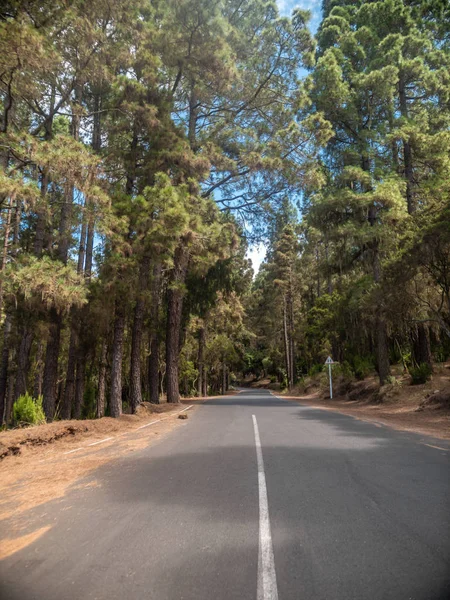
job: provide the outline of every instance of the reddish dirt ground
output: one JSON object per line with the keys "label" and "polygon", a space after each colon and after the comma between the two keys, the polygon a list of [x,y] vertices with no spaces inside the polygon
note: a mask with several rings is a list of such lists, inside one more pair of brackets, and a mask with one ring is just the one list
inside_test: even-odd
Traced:
{"label": "reddish dirt ground", "polygon": [[[295,390],[290,394],[283,394],[283,397],[329,410],[335,410],[362,419],[381,423],[402,430],[407,430],[432,436],[443,439],[450,439],[450,371],[446,364],[432,377],[431,381],[421,385],[410,385],[408,376],[399,376],[395,385],[385,386],[380,390],[375,377],[368,378],[361,382],[354,382],[348,391],[330,400],[328,390],[324,390],[309,384],[306,390]],[[339,391],[339,381],[336,386]]]}

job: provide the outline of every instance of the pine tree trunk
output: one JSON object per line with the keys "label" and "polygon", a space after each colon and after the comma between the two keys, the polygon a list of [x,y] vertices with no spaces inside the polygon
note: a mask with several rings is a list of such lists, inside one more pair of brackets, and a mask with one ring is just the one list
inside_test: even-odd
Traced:
{"label": "pine tree trunk", "polygon": [[90,279],[92,274],[93,256],[93,249],[95,228],[94,215],[89,215],[88,225],[87,232],[86,246],[85,265],[84,272],[86,279]]}
{"label": "pine tree trunk", "polygon": [[56,387],[58,372],[58,363],[62,321],[61,317],[53,307],[50,312],[50,333],[47,345],[43,379],[43,406],[45,415],[48,421],[52,421],[55,415],[56,401]]}
{"label": "pine tree trunk", "polygon": [[289,387],[293,388],[295,381],[295,367],[294,344],[294,316],[293,305],[292,288],[292,284],[290,281],[290,290],[287,298],[288,320],[288,336],[289,346],[290,368],[290,380]]}
{"label": "pine tree trunk", "polygon": [[86,253],[86,243],[87,221],[87,216],[86,211],[88,203],[86,199],[85,204],[82,216],[82,224],[79,243],[78,257],[77,272],[78,274],[82,274],[84,270],[85,257]]}
{"label": "pine tree trunk", "polygon": [[75,325],[72,321],[71,335],[70,338],[68,358],[63,401],[61,409],[61,419],[71,419],[72,409],[75,391],[75,371],[77,355],[78,337],[76,332],[74,329]]}
{"label": "pine tree trunk", "polygon": [[327,292],[330,296],[333,292],[333,290],[332,277],[331,268],[329,264],[329,246],[327,240],[325,243],[325,256],[327,272]]}
{"label": "pine tree trunk", "polygon": [[155,331],[151,336],[149,363],[149,394],[150,402],[156,404],[160,404],[160,397],[159,388],[160,384],[159,373],[159,357],[160,345],[157,333]]}
{"label": "pine tree trunk", "polygon": [[17,366],[15,386],[14,399],[15,400],[26,393],[28,388],[27,379],[30,366],[30,354],[33,337],[33,333],[26,325],[23,329],[20,343],[17,356]]}
{"label": "pine tree trunk", "polygon": [[39,258],[42,254],[44,245],[44,241],[46,225],[46,207],[49,183],[50,183],[49,178],[48,171],[44,170],[41,178],[40,193],[40,201],[36,208],[37,218],[34,245],[34,254]]}
{"label": "pine tree trunk", "polygon": [[206,367],[204,368],[203,379],[203,388],[202,395],[203,397],[207,397],[208,395],[208,373]]}
{"label": "pine tree trunk", "polygon": [[189,109],[188,132],[188,139],[191,149],[195,152],[197,147],[196,140],[197,123],[198,119],[199,104],[197,96],[194,82],[191,86],[191,91],[189,99]]}
{"label": "pine tree trunk", "polygon": [[5,418],[6,414],[5,410],[6,408],[9,362],[10,352],[10,343],[12,325],[11,321],[11,317],[7,314],[4,324],[4,335],[0,369],[0,414],[1,426],[6,422]]}
{"label": "pine tree trunk", "polygon": [[[6,219],[4,223],[3,240],[3,248],[0,269],[2,273],[5,268],[7,263],[8,253],[8,249],[10,233],[11,224],[12,206],[12,200],[10,197],[9,201],[9,205],[7,208],[7,212]],[[3,279],[0,279],[0,315],[2,310],[3,304]]]}
{"label": "pine tree trunk", "polygon": [[37,398],[42,395],[43,375],[43,365],[44,345],[41,340],[38,343],[35,360],[35,367],[36,369],[35,373],[35,377],[33,389],[33,397]]}
{"label": "pine tree trunk", "polygon": [[382,315],[383,314],[378,314],[376,320],[377,348],[377,364],[380,383],[381,386],[385,384],[387,378],[390,374],[390,368],[388,346],[388,340],[386,323]]}
{"label": "pine tree trunk", "polygon": [[[95,218],[92,210],[90,210],[90,204],[87,198],[85,209],[87,213],[87,230],[84,273],[86,278],[91,279],[93,260],[93,250],[95,227]],[[99,153],[101,149],[101,94],[97,92],[94,96],[94,106],[93,127],[91,145],[95,153]]]}
{"label": "pine tree trunk", "polygon": [[417,334],[414,339],[413,348],[413,353],[414,359],[417,365],[425,363],[432,367],[432,358],[430,340],[429,327],[423,323],[419,323],[417,329]]}
{"label": "pine tree trunk", "polygon": [[96,414],[97,418],[102,418],[105,414],[106,382],[107,360],[107,344],[105,340],[102,344],[102,346],[99,369],[99,379],[98,386],[97,405]]}
{"label": "pine tree trunk", "polygon": [[160,367],[159,363],[160,353],[159,324],[159,313],[161,298],[161,279],[162,269],[161,264],[157,263],[153,269],[153,275],[151,289],[151,305],[150,316],[151,322],[150,345],[150,353],[148,365],[148,375],[149,393],[150,403],[159,404],[160,400]]}
{"label": "pine tree trunk", "polygon": [[149,278],[150,259],[144,256],[139,272],[139,287],[138,296],[136,301],[132,332],[131,358],[130,373],[130,400],[132,413],[134,414],[137,408],[142,402],[141,358],[141,347],[143,331],[145,307],[145,294],[148,288]]}
{"label": "pine tree trunk", "polygon": [[11,376],[8,381],[7,388],[6,398],[5,415],[4,419],[6,424],[9,425],[12,419],[12,411],[14,400],[14,380]]}
{"label": "pine tree trunk", "polygon": [[172,403],[177,403],[180,401],[179,388],[179,353],[180,333],[184,292],[182,288],[185,282],[189,259],[189,252],[187,247],[182,242],[175,251],[173,270],[167,296],[168,303],[167,312],[166,347],[166,370],[167,402]]}
{"label": "pine tree trunk", "polygon": [[[407,209],[409,214],[412,214],[415,210],[414,192],[413,190],[414,186],[413,163],[412,149],[409,140],[405,138],[403,141],[404,175],[406,180],[406,189]],[[401,115],[405,118],[408,118],[408,110],[405,83],[402,77],[399,78],[399,102]]]}
{"label": "pine tree trunk", "polygon": [[122,364],[125,322],[125,310],[120,306],[119,301],[116,301],[116,313],[114,325],[114,332],[112,354],[111,379],[111,387],[110,410],[111,417],[118,418],[122,413]]}
{"label": "pine tree trunk", "polygon": [[205,327],[202,327],[199,332],[198,355],[198,379],[197,384],[198,392],[198,396],[202,396],[203,387],[204,369],[204,350],[205,346],[206,334]]}
{"label": "pine tree trunk", "polygon": [[85,375],[86,359],[84,353],[80,352],[77,362],[76,367],[76,376],[74,402],[74,419],[81,419],[84,401]]}
{"label": "pine tree trunk", "polygon": [[[389,353],[388,344],[387,327],[382,305],[378,303],[376,309],[375,324],[376,346],[376,359],[380,384],[382,387],[390,373]],[[374,239],[372,243],[372,266],[374,282],[378,284],[381,280],[381,269],[379,253],[379,247],[378,240]],[[377,210],[375,206],[371,205],[368,212],[368,221],[371,227],[375,227],[377,220]],[[370,162],[367,154],[364,154],[362,160],[362,169],[367,172],[370,172]]]}
{"label": "pine tree trunk", "polygon": [[288,333],[286,307],[286,298],[284,295],[283,300],[283,332],[285,355],[285,360],[287,379],[287,384],[290,388],[291,380],[290,352],[289,346]]}
{"label": "pine tree trunk", "polygon": [[227,368],[225,362],[223,362],[222,367],[222,395],[225,395],[227,390]]}

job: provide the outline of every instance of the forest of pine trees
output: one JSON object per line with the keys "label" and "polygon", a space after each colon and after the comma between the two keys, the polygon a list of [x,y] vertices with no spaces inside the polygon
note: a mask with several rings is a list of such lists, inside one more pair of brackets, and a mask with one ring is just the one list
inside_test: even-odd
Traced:
{"label": "forest of pine trees", "polygon": [[[2,424],[13,424],[14,404],[26,394],[41,401],[46,420],[113,416],[135,411],[142,401],[179,403],[180,396],[225,393],[233,379],[249,373],[271,375],[290,388],[330,354],[356,376],[376,369],[381,386],[389,380],[392,363],[431,369],[450,356],[450,8],[445,0],[323,0],[323,21],[314,37],[308,27],[309,13],[296,9],[291,18],[280,17],[274,0],[5,0],[0,7],[0,352],[0,413]],[[250,245],[260,240],[267,244],[267,257],[256,275],[246,257]]]}

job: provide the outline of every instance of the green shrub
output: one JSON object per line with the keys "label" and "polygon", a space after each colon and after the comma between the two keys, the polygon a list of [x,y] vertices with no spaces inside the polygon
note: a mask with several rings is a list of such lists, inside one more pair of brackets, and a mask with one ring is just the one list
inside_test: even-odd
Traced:
{"label": "green shrub", "polygon": [[34,425],[45,423],[46,421],[42,405],[42,396],[40,396],[35,400],[27,393],[24,395],[20,396],[14,404],[13,409],[13,413],[14,421],[19,424],[36,424]]}
{"label": "green shrub", "polygon": [[356,356],[353,361],[353,368],[355,376],[358,380],[362,380],[366,378],[371,372],[374,368],[373,364],[370,358]]}
{"label": "green shrub", "polygon": [[315,364],[309,369],[308,374],[309,377],[312,377],[322,372],[323,370],[323,365],[319,363]]}
{"label": "green shrub", "polygon": [[332,372],[333,376],[341,376],[345,378],[350,379],[353,377],[353,371],[349,362],[347,361],[343,361],[342,363],[338,363],[333,366],[332,368]]}
{"label": "green shrub", "polygon": [[391,375],[390,375],[386,377],[386,384],[391,385],[395,387],[401,387],[402,385],[402,381],[401,379],[397,379],[395,376]]}
{"label": "green shrub", "polygon": [[270,383],[272,384],[277,383],[277,379],[276,375],[271,375],[270,378]]}
{"label": "green shrub", "polygon": [[430,379],[432,374],[432,370],[431,366],[427,363],[421,363],[419,366],[410,368],[409,370],[411,377],[411,381],[412,385],[424,384]]}

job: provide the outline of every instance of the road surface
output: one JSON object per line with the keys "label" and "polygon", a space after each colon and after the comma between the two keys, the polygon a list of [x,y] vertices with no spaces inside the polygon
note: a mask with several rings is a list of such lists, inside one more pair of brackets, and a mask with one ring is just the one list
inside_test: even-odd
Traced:
{"label": "road surface", "polygon": [[91,488],[71,490],[64,498],[34,509],[43,526],[51,524],[49,531],[26,548],[0,562],[1,599],[14,600],[444,600],[450,598],[450,495],[449,444],[421,436],[392,430],[336,413],[301,405],[271,396],[270,391],[248,391],[233,397],[212,400],[200,406],[185,424],[155,445],[103,466],[87,478],[99,484]]}

